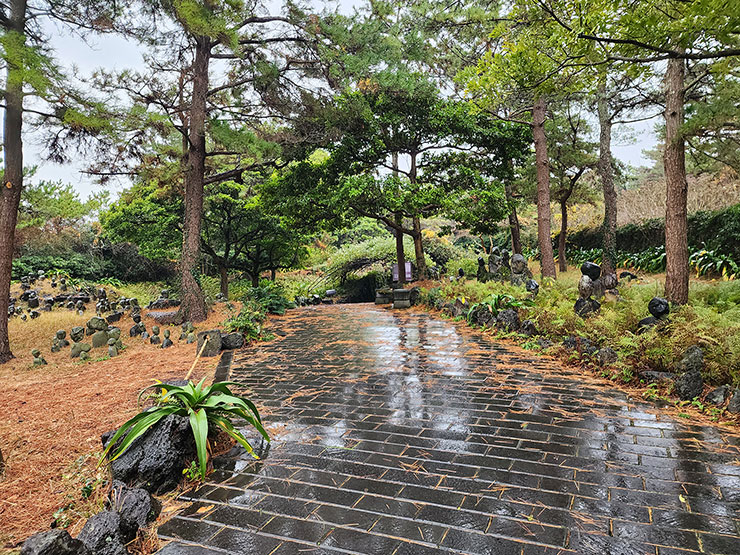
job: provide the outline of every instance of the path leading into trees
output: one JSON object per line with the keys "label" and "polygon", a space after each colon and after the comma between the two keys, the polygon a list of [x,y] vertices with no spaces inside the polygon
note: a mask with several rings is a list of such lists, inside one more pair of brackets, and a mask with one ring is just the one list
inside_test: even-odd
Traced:
{"label": "path leading into trees", "polygon": [[194,503],[159,529],[163,537],[177,539],[161,553],[191,555],[225,553],[270,555],[343,553],[376,555],[581,553],[612,554],[740,553],[740,438],[711,428],[673,419],[552,361],[495,342],[461,324],[414,311],[392,311],[370,305],[337,305],[293,310],[276,324],[287,335],[235,355],[231,377],[259,401],[275,440],[259,463],[244,456],[223,459],[207,484],[188,496]]}

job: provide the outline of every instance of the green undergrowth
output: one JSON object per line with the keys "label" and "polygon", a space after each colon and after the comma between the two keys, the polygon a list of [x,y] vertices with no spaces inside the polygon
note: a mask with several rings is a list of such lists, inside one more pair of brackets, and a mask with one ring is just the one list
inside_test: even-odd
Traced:
{"label": "green undergrowth", "polygon": [[[600,347],[612,347],[619,357],[609,373],[627,382],[636,380],[639,372],[644,370],[673,371],[688,347],[698,344],[703,348],[705,360],[704,378],[707,383],[740,385],[740,282],[712,283],[692,283],[689,305],[673,307],[667,324],[640,334],[636,333],[639,320],[649,316],[647,305],[651,297],[663,295],[662,284],[656,281],[620,285],[620,298],[603,299],[600,312],[586,319],[577,316],[572,308],[578,296],[575,275],[566,275],[564,280],[542,282],[539,294],[531,305],[519,307],[520,319],[532,319],[540,334],[557,343],[567,336],[578,336],[588,338]],[[461,296],[471,303],[477,303],[504,294],[520,299],[527,299],[529,295],[524,288],[495,282],[479,283],[473,279],[443,284],[425,291],[423,299],[426,304],[436,308]],[[526,346],[534,347],[535,341],[518,336]]]}

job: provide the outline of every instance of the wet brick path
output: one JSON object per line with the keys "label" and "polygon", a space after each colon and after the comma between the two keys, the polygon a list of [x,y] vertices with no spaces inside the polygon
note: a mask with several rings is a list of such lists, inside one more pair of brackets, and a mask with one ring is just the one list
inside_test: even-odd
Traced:
{"label": "wet brick path", "polygon": [[190,555],[228,553],[268,555],[349,553],[375,555],[587,553],[614,555],[704,553],[740,554],[740,440],[737,436],[674,419],[546,359],[498,344],[459,324],[413,311],[390,311],[370,305],[340,305],[294,310],[276,324],[288,335],[236,354],[231,377],[256,399],[275,438],[260,462],[238,454],[220,461],[207,484],[185,497],[194,503],[159,529],[162,537],[176,539],[161,553]]}

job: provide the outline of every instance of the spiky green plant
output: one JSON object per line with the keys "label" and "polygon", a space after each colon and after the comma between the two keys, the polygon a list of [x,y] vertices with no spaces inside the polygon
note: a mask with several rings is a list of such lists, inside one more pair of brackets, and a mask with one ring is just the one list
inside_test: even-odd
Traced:
{"label": "spiky green plant", "polygon": [[257,408],[249,399],[233,394],[228,386],[239,385],[234,382],[217,382],[209,386],[204,386],[205,377],[196,385],[190,380],[186,386],[169,385],[159,382],[142,390],[139,397],[153,389],[157,389],[160,393],[154,406],[138,414],[122,425],[111,439],[102,456],[101,464],[107,455],[109,463],[121,456],[134,441],[162,419],[170,415],[188,416],[194,436],[201,478],[205,478],[208,458],[208,436],[209,424],[217,425],[247,450],[254,458],[258,458],[247,440],[233,425],[228,417],[238,417],[252,425],[266,441],[270,441],[268,435],[263,426]]}

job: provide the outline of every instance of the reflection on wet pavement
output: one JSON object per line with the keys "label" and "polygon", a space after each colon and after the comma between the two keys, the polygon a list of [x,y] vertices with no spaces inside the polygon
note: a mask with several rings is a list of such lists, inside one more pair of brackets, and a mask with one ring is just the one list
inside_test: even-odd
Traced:
{"label": "reflection on wet pavement", "polygon": [[714,428],[679,422],[548,359],[498,344],[460,324],[419,312],[387,310],[370,305],[340,305],[296,309],[276,323],[288,335],[270,343],[253,346],[235,355],[231,376],[257,402],[274,439],[269,448],[254,439],[264,458],[258,462],[239,452],[219,460],[207,483],[185,497],[194,503],[159,529],[161,537],[177,539],[161,552],[168,554],[254,553],[267,555],[342,553],[380,555],[448,553],[492,554],[577,553],[666,555],[693,552],[740,554],[740,437]]}

